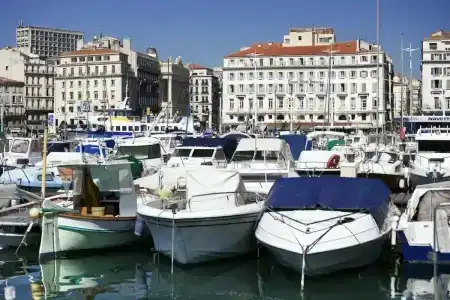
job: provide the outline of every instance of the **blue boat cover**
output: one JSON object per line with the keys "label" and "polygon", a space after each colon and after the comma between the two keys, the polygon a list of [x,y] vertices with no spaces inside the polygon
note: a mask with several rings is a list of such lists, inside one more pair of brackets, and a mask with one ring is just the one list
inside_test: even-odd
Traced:
{"label": "blue boat cover", "polygon": [[270,208],[278,210],[309,209],[353,210],[366,210],[373,214],[379,209],[386,206],[389,201],[390,189],[379,179],[354,178],[332,177],[297,177],[295,178],[281,178],[276,181],[272,187],[268,195],[266,205]]}
{"label": "blue boat cover", "polygon": [[281,135],[279,138],[286,141],[290,147],[290,149],[294,159],[299,159],[301,152],[305,150],[311,150],[311,141],[308,141],[307,137],[304,135],[300,135],[295,134],[291,135]]}
{"label": "blue boat cover", "polygon": [[225,138],[192,138],[188,137],[183,140],[182,146],[191,147],[221,147],[224,151],[226,159],[229,161],[234,153],[236,149],[237,145],[237,141],[233,139]]}

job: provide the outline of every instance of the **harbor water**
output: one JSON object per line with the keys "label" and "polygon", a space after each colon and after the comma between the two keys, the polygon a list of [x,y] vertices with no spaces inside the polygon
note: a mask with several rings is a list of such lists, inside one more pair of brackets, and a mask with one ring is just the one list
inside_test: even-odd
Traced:
{"label": "harbor water", "polygon": [[[97,254],[52,260],[39,264],[37,260],[37,250],[28,248],[22,250],[20,255],[16,256],[13,252],[1,252],[1,288],[3,300],[15,295],[15,299],[197,299],[271,299],[275,300],[300,299],[359,299],[372,300],[391,299],[448,299],[446,294],[449,275],[441,275],[436,285],[433,279],[433,272],[427,273],[422,270],[417,275],[407,274],[401,266],[397,269],[388,256],[384,256],[374,265],[360,269],[341,272],[320,277],[306,278],[304,293],[300,289],[300,276],[278,265],[268,253],[254,253],[240,258],[193,266],[174,266],[173,275],[169,259],[150,252],[125,249]],[[443,291],[438,298],[433,297],[435,286],[441,286]]]}

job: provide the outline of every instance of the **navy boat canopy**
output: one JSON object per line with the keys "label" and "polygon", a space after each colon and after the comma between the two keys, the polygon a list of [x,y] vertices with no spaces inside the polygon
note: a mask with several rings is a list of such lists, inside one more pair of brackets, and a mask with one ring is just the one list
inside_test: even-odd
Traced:
{"label": "navy boat canopy", "polygon": [[290,135],[280,135],[280,137],[279,138],[286,141],[290,147],[291,152],[295,160],[299,159],[301,152],[305,150],[311,150],[311,141],[308,141],[306,135],[288,134]]}
{"label": "navy boat canopy", "polygon": [[331,177],[298,177],[294,178],[281,178],[276,181],[269,192],[266,204],[270,208],[278,210],[307,209],[319,208],[337,210],[367,210],[373,214],[378,209],[387,205],[389,200],[390,190],[381,180],[377,179],[355,178]]}
{"label": "navy boat canopy", "polygon": [[229,162],[236,149],[237,145],[237,141],[232,139],[226,138],[190,138],[188,137],[183,140],[182,146],[189,147],[222,147],[226,158]]}

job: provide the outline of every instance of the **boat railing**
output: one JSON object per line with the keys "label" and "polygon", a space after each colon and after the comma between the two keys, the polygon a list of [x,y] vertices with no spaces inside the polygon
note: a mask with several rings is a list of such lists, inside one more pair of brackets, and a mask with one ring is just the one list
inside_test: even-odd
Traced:
{"label": "boat railing", "polygon": [[[211,193],[195,195],[186,200],[186,204],[190,211],[192,201],[214,201],[210,197],[218,196],[216,199],[225,198],[227,201],[234,200],[235,206],[239,206],[252,203],[258,203],[265,200],[265,196],[261,193],[245,191],[243,192],[232,192],[223,192]],[[243,202],[243,204],[240,203]]]}
{"label": "boat railing", "polygon": [[437,167],[442,170],[442,166],[446,160],[450,159],[450,154],[446,156],[436,157],[426,157],[417,153],[413,156],[415,157],[414,162],[419,165],[425,167],[429,169],[433,169]]}

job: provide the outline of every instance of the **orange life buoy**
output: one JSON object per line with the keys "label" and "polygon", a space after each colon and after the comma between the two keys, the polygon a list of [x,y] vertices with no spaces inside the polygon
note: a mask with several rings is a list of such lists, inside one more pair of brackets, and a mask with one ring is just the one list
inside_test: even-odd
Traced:
{"label": "orange life buoy", "polygon": [[326,167],[328,169],[334,168],[333,169],[337,168],[340,161],[340,156],[336,154],[333,154],[329,159],[327,162]]}

